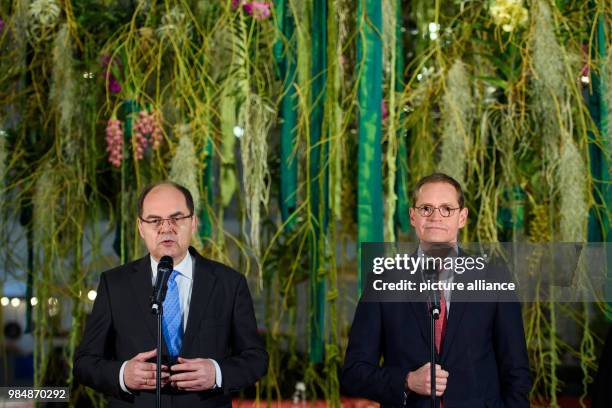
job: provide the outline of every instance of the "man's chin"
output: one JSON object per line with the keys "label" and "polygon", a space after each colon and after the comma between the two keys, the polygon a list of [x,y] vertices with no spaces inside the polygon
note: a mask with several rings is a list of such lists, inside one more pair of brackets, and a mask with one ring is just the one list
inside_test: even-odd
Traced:
{"label": "man's chin", "polygon": [[439,245],[452,244],[454,240],[451,237],[439,235],[435,234],[434,236],[433,234],[422,238],[420,240],[422,243],[432,245]]}
{"label": "man's chin", "polygon": [[178,253],[178,248],[174,247],[169,247],[171,248],[165,247],[160,245],[157,249],[154,254],[153,254],[155,258],[160,259],[164,256],[169,256],[173,258],[173,259],[177,257]]}

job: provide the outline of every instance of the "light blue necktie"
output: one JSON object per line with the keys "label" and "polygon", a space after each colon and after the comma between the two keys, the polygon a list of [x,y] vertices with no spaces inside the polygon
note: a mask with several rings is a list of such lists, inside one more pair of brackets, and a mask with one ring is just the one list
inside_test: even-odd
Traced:
{"label": "light blue necktie", "polygon": [[166,297],[163,303],[163,333],[169,353],[172,359],[176,359],[179,354],[181,347],[183,334],[182,325],[182,313],[180,305],[179,290],[175,279],[180,272],[173,270],[168,280]]}

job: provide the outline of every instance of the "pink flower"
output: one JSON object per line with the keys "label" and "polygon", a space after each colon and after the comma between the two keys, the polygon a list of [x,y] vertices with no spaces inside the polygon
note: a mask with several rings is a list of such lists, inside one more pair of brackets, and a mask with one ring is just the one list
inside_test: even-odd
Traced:
{"label": "pink flower", "polygon": [[232,0],[231,5],[232,9],[235,10],[239,7],[241,0]]}
{"label": "pink flower", "polygon": [[269,18],[271,14],[271,9],[270,11],[271,4],[268,2],[253,1],[248,3],[243,4],[243,8],[245,12],[253,17],[258,20],[263,20]]}
{"label": "pink flower", "polygon": [[108,82],[108,89],[111,94],[116,94],[120,92],[121,92],[121,86],[120,84],[112,74],[110,74]]}
{"label": "pink flower", "polygon": [[110,55],[102,55],[101,62],[103,70],[103,76],[105,81],[108,85],[108,91],[112,94],[116,94],[120,92],[122,88],[121,85],[113,73],[113,70],[117,70],[120,74],[122,70],[122,66],[120,61],[116,59],[111,59]]}

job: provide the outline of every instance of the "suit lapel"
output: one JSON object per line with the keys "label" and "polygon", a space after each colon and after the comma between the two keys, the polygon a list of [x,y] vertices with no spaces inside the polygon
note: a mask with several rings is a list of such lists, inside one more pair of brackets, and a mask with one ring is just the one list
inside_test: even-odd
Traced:
{"label": "suit lapel", "polygon": [[[461,325],[463,316],[467,307],[467,303],[461,299],[467,294],[457,291],[452,294],[450,301],[450,309],[447,320],[447,325],[442,345],[442,351],[441,360],[443,363],[445,359],[452,347],[452,343]],[[463,282],[466,286],[466,278],[465,274],[454,274],[454,283]],[[469,256],[469,254],[459,248],[458,256],[464,257]]]}
{"label": "suit lapel", "polygon": [[145,324],[150,333],[151,336],[155,341],[157,329],[155,315],[151,314],[150,303],[150,297],[153,290],[151,265],[150,262],[150,256],[148,255],[136,262],[130,276],[130,280],[134,294],[134,298],[141,310]]}
{"label": "suit lapel", "polygon": [[[410,302],[411,309],[415,316],[419,330],[426,344],[429,344],[430,340],[430,319],[428,298],[428,294],[419,294],[415,296],[419,299],[416,301]],[[416,272],[421,279],[423,279],[423,272],[421,267]],[[411,257],[418,257],[418,250],[411,254]]]}
{"label": "suit lapel", "polygon": [[442,346],[441,362],[444,362],[446,357],[451,349],[453,341],[456,335],[460,328],[462,319],[467,305],[465,302],[455,302],[451,300],[450,312],[448,316],[447,325]]}
{"label": "suit lapel", "polygon": [[417,325],[425,343],[425,344],[429,344],[430,340],[429,329],[430,324],[429,319],[428,304],[425,302],[409,302],[410,308],[416,319]]}
{"label": "suit lapel", "polygon": [[185,355],[196,337],[199,330],[200,323],[210,302],[212,292],[216,282],[216,278],[213,272],[206,267],[204,258],[200,256],[194,248],[190,247],[189,250],[195,261],[192,274],[193,282],[187,324],[183,339],[180,355]]}

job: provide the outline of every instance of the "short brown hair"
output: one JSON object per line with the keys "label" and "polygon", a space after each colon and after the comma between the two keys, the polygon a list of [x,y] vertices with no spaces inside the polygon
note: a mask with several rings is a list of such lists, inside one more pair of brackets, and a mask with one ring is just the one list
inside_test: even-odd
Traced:
{"label": "short brown hair", "polygon": [[143,189],[139,197],[138,202],[138,216],[142,218],[142,212],[144,200],[150,191],[156,187],[164,185],[172,186],[182,193],[185,197],[186,205],[192,216],[194,213],[194,204],[192,195],[189,190],[185,187],[177,183],[170,181],[161,181],[149,185]]}
{"label": "short brown hair", "polygon": [[433,173],[420,179],[417,183],[412,193],[411,199],[413,208],[416,203],[417,197],[418,192],[422,186],[426,184],[437,183],[446,183],[452,185],[455,189],[457,193],[459,206],[460,208],[464,208],[465,201],[463,191],[461,186],[457,180],[446,174],[442,173]]}

